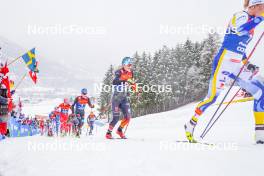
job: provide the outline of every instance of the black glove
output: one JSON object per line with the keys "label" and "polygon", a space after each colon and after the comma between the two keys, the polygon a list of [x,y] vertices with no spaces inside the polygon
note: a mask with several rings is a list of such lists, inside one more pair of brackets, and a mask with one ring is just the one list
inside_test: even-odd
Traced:
{"label": "black glove", "polygon": [[255,65],[250,63],[249,61],[246,65],[246,69],[253,73],[254,73],[259,70],[259,67]]}

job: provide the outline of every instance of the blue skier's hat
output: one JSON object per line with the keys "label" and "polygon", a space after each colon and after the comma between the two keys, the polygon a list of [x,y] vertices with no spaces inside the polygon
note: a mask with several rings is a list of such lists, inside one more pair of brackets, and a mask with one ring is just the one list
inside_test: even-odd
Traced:
{"label": "blue skier's hat", "polygon": [[85,88],[84,87],[81,91],[82,94],[85,95],[88,93],[87,89]]}
{"label": "blue skier's hat", "polygon": [[133,64],[132,63],[132,58],[130,57],[124,57],[122,61],[122,66],[125,66]]}

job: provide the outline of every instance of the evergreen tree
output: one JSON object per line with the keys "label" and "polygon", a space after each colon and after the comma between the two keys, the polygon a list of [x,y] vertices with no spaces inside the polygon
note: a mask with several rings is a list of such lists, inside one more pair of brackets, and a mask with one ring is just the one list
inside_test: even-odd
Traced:
{"label": "evergreen tree", "polygon": [[105,75],[105,78],[103,79],[102,88],[99,99],[100,109],[100,111],[105,112],[109,113],[108,114],[109,116],[111,109],[110,103],[111,104],[112,89],[111,89],[114,76],[114,70],[113,65],[110,65],[110,66]]}
{"label": "evergreen tree", "polygon": [[[146,91],[131,94],[131,102],[133,117],[141,116],[147,114],[160,112],[170,110],[194,101],[196,101],[204,97],[207,91],[212,67],[212,62],[219,47],[219,36],[216,34],[209,34],[207,38],[204,41],[195,43],[188,39],[184,44],[179,44],[174,48],[171,49],[166,46],[155,52],[153,56],[144,52],[140,55],[136,52],[133,58],[133,67],[134,77],[136,82],[149,87],[154,86],[171,86],[172,91],[168,91],[158,92],[144,92]],[[113,73],[113,66],[111,65],[107,72],[103,81],[103,84],[108,85],[112,85]],[[101,108],[109,104],[112,92],[108,93],[102,92],[100,98]]]}
{"label": "evergreen tree", "polygon": [[200,67],[201,69],[199,73],[201,76],[201,81],[205,83],[204,86],[205,90],[208,84],[212,69],[212,63],[215,56],[220,45],[219,40],[219,36],[216,34],[209,34],[208,36],[203,43],[203,47],[201,52]]}

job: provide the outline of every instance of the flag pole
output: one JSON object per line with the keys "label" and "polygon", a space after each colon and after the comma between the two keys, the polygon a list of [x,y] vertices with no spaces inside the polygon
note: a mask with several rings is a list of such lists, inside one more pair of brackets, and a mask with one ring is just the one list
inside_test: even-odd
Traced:
{"label": "flag pole", "polygon": [[18,88],[25,78],[27,74],[27,71],[16,86],[14,90],[16,90]]}
{"label": "flag pole", "polygon": [[[14,63],[15,62],[25,54],[23,54],[21,55],[9,63],[8,63],[7,67],[8,66]],[[35,48],[35,47],[29,50],[30,51]]]}
{"label": "flag pole", "polygon": [[22,55],[20,56],[9,63],[6,65],[8,66],[12,64],[17,61],[21,56],[22,58]]}

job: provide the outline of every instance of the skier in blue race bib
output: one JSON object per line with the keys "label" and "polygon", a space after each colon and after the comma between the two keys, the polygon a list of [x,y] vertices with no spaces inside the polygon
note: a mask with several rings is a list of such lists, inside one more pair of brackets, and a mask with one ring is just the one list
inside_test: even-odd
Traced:
{"label": "skier in blue race bib", "polygon": [[49,115],[49,117],[52,123],[53,123],[54,131],[55,131],[57,136],[59,136],[60,128],[60,112],[57,106],[56,108],[55,106],[54,111],[52,111]]}
{"label": "skier in blue race bib", "polygon": [[106,137],[108,139],[112,139],[112,131],[115,126],[118,122],[120,117],[120,112],[122,112],[124,117],[121,122],[121,123],[118,128],[116,133],[121,137],[119,138],[126,139],[125,135],[123,131],[124,127],[127,126],[131,118],[131,109],[129,99],[129,88],[131,88],[134,92],[135,90],[135,84],[133,80],[133,72],[131,68],[132,66],[132,58],[128,57],[125,57],[122,61],[122,68],[118,69],[115,73],[115,77],[113,81],[114,93],[113,91],[112,102],[112,106],[113,118],[109,125],[108,132],[107,130]]}
{"label": "skier in blue race bib", "polygon": [[[81,117],[77,119],[79,119],[79,128],[80,128],[79,132],[81,132],[82,127],[84,123],[85,109],[85,108],[87,104],[90,108],[94,108],[94,106],[91,102],[90,98],[87,95],[88,92],[86,88],[83,88],[81,91],[81,95],[76,97],[73,104],[72,105],[72,111],[76,116]],[[77,136],[81,135],[78,132]]]}
{"label": "skier in blue race bib", "polygon": [[189,142],[196,142],[193,136],[194,130],[200,117],[210,105],[214,103],[225,86],[227,80],[234,80],[244,65],[244,69],[241,73],[237,81],[238,85],[246,90],[254,96],[254,112],[256,127],[255,126],[256,138],[256,143],[260,144],[264,144],[264,105],[263,107],[264,99],[264,78],[255,72],[260,68],[255,65],[247,61],[246,50],[248,45],[253,37],[255,28],[264,20],[264,0],[245,0],[245,5],[244,3],[245,10],[234,14],[228,26],[227,31],[222,46],[214,59],[213,63],[211,76],[209,86],[208,94],[204,100],[199,103],[192,118],[185,125],[186,136]]}
{"label": "skier in blue race bib", "polygon": [[96,119],[96,117],[94,113],[93,112],[92,110],[87,118],[87,123],[90,129],[89,131],[89,135],[92,135],[94,127],[94,123]]}

